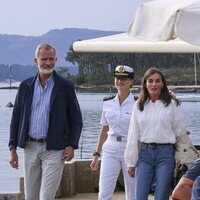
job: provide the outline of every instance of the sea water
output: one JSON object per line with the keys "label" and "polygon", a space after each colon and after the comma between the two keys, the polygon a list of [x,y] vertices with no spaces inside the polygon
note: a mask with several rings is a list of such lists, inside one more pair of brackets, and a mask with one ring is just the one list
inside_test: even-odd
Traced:
{"label": "sea water", "polygon": [[[22,149],[18,149],[19,159],[19,169],[17,170],[10,167],[9,160],[9,152],[8,147],[9,131],[10,121],[12,112],[12,108],[6,107],[7,103],[12,102],[13,104],[17,90],[2,89],[0,92],[0,162],[0,192],[4,192],[19,191],[19,177],[23,176],[23,153]],[[83,117],[83,128],[79,144],[79,149],[75,151],[75,158],[92,158],[92,154],[96,147],[98,137],[100,129],[100,120],[102,108],[103,100],[102,102],[103,97],[107,96],[110,94],[78,93],[77,95],[80,105]],[[200,101],[197,99],[200,98],[200,94],[191,93],[187,94],[181,93],[176,96],[183,100],[182,105],[183,112],[185,116],[186,127],[191,133],[191,137],[194,144],[200,144]]]}

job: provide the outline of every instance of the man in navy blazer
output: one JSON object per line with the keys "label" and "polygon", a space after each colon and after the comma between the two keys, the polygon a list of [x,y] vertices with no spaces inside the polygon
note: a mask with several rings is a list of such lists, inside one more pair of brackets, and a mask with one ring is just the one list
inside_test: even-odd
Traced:
{"label": "man in navy blazer", "polygon": [[49,200],[54,199],[61,180],[64,165],[64,161],[70,161],[74,156],[74,149],[78,149],[78,144],[82,128],[82,117],[78,101],[76,96],[74,87],[72,83],[59,75],[54,70],[57,59],[56,55],[56,51],[54,47],[48,44],[40,44],[36,49],[34,60],[38,68],[38,74],[34,77],[28,78],[20,84],[18,92],[16,96],[10,127],[10,138],[9,142],[10,154],[10,163],[13,168],[18,168],[18,162],[17,147],[24,148],[25,191],[25,198],[28,200]]}

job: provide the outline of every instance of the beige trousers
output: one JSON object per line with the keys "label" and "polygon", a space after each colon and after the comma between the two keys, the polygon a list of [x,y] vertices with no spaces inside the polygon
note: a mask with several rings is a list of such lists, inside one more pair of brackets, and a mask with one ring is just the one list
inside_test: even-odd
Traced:
{"label": "beige trousers", "polygon": [[46,150],[46,143],[30,142],[28,142],[24,150],[24,160],[25,182],[25,199],[28,200],[54,200],[57,191],[60,183],[63,171],[64,165],[64,160],[62,160],[62,158],[63,150]]}

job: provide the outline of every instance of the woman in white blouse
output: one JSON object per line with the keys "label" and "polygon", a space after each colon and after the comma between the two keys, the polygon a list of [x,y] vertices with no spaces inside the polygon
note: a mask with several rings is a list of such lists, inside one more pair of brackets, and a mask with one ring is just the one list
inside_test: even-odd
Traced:
{"label": "woman in white blouse", "polygon": [[155,190],[155,200],[169,200],[170,187],[172,182],[175,165],[174,151],[174,145],[178,136],[185,133],[185,129],[183,117],[180,106],[180,101],[171,95],[167,87],[165,77],[159,69],[155,68],[150,68],[145,74],[143,79],[141,92],[137,101],[134,106],[129,127],[128,140],[125,152],[125,161],[128,167],[129,176],[136,177],[136,200],[147,200],[151,185],[154,180],[156,185]]}

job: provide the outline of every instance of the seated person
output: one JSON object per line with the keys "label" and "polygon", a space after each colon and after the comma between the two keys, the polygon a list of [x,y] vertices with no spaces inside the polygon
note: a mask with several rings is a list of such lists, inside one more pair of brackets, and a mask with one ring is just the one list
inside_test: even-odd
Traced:
{"label": "seated person", "polygon": [[200,176],[200,159],[197,159],[192,165],[186,173],[184,174],[175,188],[172,193],[172,200],[189,200],[191,199],[192,189],[194,183],[197,177]]}
{"label": "seated person", "polygon": [[200,200],[200,176],[198,176],[195,181],[192,189],[192,195],[191,200]]}

